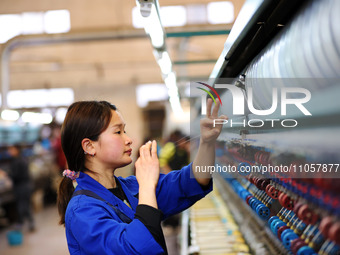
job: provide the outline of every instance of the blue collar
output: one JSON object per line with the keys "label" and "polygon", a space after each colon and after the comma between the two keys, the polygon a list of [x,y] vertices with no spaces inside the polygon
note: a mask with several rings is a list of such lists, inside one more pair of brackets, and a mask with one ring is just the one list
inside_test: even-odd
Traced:
{"label": "blue collar", "polygon": [[129,184],[129,182],[125,182],[122,177],[118,177],[116,180],[118,179],[125,194],[130,203],[131,207],[129,207],[122,201],[114,195],[107,189],[101,184],[88,175],[82,172],[80,172],[79,176],[76,180],[78,184],[76,190],[84,189],[85,190],[90,190],[98,195],[108,202],[115,206],[125,214],[133,219],[136,208],[138,204],[138,199],[133,195],[137,195],[136,190],[138,190],[138,186],[134,188],[132,184],[131,190],[126,184]]}

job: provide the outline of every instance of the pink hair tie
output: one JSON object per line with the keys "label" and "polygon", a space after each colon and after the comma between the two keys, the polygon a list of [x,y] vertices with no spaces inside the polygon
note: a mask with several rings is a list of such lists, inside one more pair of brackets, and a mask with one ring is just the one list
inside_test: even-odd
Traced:
{"label": "pink hair tie", "polygon": [[78,174],[74,171],[67,169],[63,171],[63,176],[65,176],[71,179],[72,180],[76,180],[74,179],[78,178]]}

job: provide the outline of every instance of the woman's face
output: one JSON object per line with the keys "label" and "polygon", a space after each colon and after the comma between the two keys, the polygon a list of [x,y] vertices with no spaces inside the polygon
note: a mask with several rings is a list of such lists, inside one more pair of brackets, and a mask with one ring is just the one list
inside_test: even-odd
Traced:
{"label": "woman's face", "polygon": [[132,142],[129,136],[125,132],[125,124],[124,120],[119,112],[112,110],[112,117],[107,129],[100,134],[98,141],[94,143],[96,151],[96,159],[100,161],[103,165],[109,168],[114,168],[114,169],[128,165],[132,162],[131,155],[132,151],[131,146]]}

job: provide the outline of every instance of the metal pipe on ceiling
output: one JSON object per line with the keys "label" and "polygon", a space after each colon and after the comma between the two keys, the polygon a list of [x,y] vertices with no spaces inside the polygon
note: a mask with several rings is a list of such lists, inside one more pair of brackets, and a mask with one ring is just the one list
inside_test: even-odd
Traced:
{"label": "metal pipe on ceiling", "polygon": [[[0,56],[1,54],[1,98],[2,100],[1,109],[5,109],[8,108],[7,95],[10,88],[10,69],[9,65],[11,52],[15,49],[22,47],[43,45],[64,43],[87,42],[94,41],[117,40],[144,38],[148,37],[144,30],[140,30],[132,29],[134,30],[98,31],[72,32],[63,34],[26,35],[19,35],[6,42],[1,49]],[[189,37],[207,35],[215,35],[222,34],[221,29],[216,27],[217,30],[201,29],[202,30],[192,31],[192,27],[185,30],[181,27],[181,31],[175,31],[172,29],[168,29],[172,32],[167,33],[167,36],[172,37]],[[228,34],[230,30],[225,30],[223,33]]]}
{"label": "metal pipe on ceiling", "polygon": [[166,33],[166,37],[168,38],[175,37],[187,37],[202,36],[221,35],[227,35],[229,34],[231,30],[227,29],[220,29],[222,30],[218,30],[196,31],[188,31],[174,32],[170,32]]}
{"label": "metal pipe on ceiling", "polygon": [[85,42],[93,41],[116,40],[130,39],[141,38],[146,38],[147,36],[143,30],[127,30],[115,31],[109,30],[111,31],[85,32],[74,32],[62,34],[55,34],[33,35],[21,35],[13,38],[4,44],[0,53],[1,57],[1,87],[2,91],[1,95],[2,99],[1,109],[5,109],[8,108],[7,97],[8,92],[10,88],[10,69],[9,65],[11,52],[15,49],[22,47],[43,45],[54,44],[66,43]]}

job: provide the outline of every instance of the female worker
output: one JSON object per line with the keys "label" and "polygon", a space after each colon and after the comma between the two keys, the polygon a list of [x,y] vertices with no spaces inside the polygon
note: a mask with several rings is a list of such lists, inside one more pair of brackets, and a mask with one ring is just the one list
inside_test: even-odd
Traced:
{"label": "female worker", "polygon": [[211,114],[212,100],[208,100],[207,107],[207,117],[200,122],[201,132],[200,145],[195,159],[192,163],[178,171],[173,171],[166,175],[160,174],[155,141],[147,143],[139,148],[140,156],[135,164],[136,170],[136,176],[125,178],[114,176],[115,169],[131,164],[132,141],[125,132],[125,123],[121,114],[115,106],[105,101],[86,101],[73,103],[69,108],[63,124],[61,136],[63,149],[70,170],[65,170],[58,192],[58,208],[61,219],[59,223],[65,225],[68,247],[71,254],[167,254],[164,238],[160,224],[161,220],[185,210],[212,190],[212,181],[209,173],[199,173],[192,170],[197,166],[206,166],[214,164],[215,154],[215,142],[221,130],[221,125],[213,128],[213,118],[227,118],[218,115],[219,104],[215,105]]}

